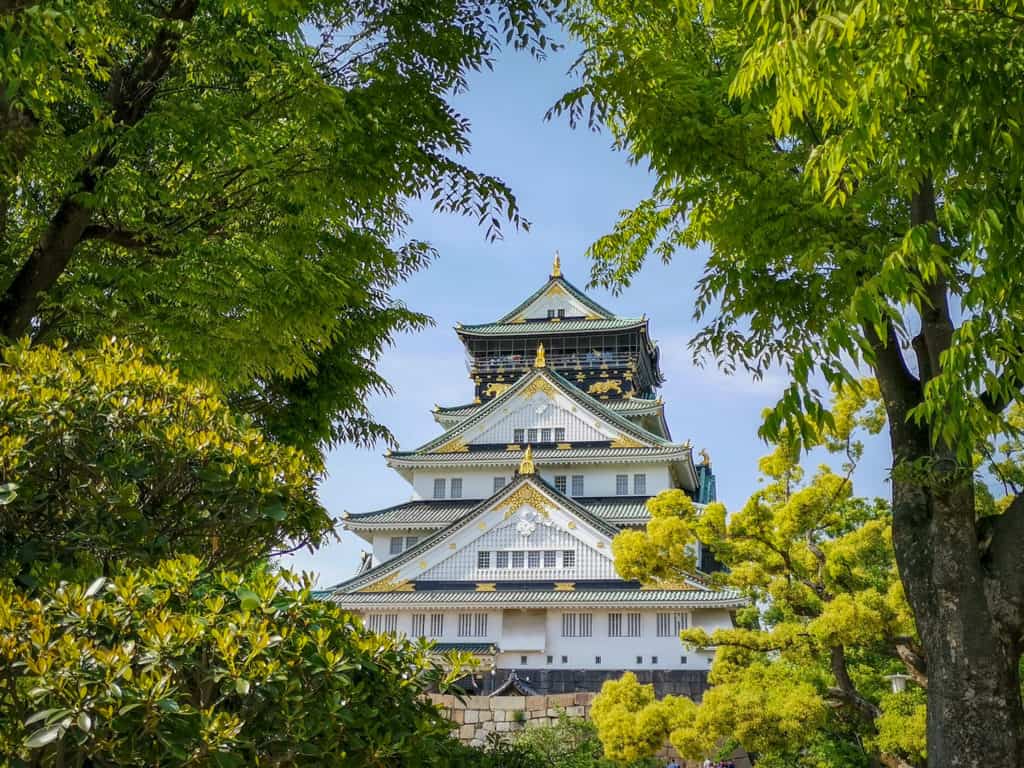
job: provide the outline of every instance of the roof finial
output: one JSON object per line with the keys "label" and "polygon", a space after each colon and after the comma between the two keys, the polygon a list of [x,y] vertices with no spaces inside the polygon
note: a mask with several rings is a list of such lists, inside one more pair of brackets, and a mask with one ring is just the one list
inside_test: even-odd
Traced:
{"label": "roof finial", "polygon": [[518,472],[519,475],[531,475],[535,473],[535,468],[532,456],[532,445],[528,445],[520,464]]}
{"label": "roof finial", "polygon": [[545,351],[543,343],[539,343],[534,363],[534,368],[546,368],[546,360]]}
{"label": "roof finial", "polygon": [[702,460],[702,466],[706,466],[710,468],[711,464],[710,456],[707,450],[702,448],[698,453]]}
{"label": "roof finial", "polygon": [[560,257],[557,249],[554,255],[553,265],[552,266],[551,277],[554,278],[561,277]]}

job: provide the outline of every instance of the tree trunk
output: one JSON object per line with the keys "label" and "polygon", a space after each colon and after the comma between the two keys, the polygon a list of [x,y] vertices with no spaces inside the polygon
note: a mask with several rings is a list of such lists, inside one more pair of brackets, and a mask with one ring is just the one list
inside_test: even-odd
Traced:
{"label": "tree trunk", "polygon": [[894,544],[900,572],[926,653],[928,668],[928,768],[968,768],[998,766],[1024,766],[1024,722],[1018,665],[1021,652],[1020,631],[1003,624],[990,602],[992,583],[985,584],[990,576],[997,582],[1001,574],[987,574],[982,564],[976,530],[972,474],[955,469],[945,479],[940,470],[931,470],[928,484],[904,477],[897,461],[893,484],[894,516]]}

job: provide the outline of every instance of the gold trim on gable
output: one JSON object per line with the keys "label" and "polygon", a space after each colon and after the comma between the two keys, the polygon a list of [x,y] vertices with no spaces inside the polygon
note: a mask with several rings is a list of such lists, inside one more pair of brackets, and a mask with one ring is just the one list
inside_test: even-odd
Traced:
{"label": "gold trim on gable", "polygon": [[558,592],[567,591],[575,591],[575,582],[554,582],[554,591]]}
{"label": "gold trim on gable", "polygon": [[469,452],[469,447],[462,438],[454,438],[454,439],[435,449],[432,453],[456,453]]}
{"label": "gold trim on gable", "polygon": [[357,591],[364,593],[403,592],[415,592],[414,584],[408,580],[400,580],[397,573],[381,579]]}
{"label": "gold trim on gable", "polygon": [[652,590],[677,591],[699,591],[698,588],[684,582],[674,581],[666,581],[664,582],[654,582],[642,584],[641,590],[651,591]]}
{"label": "gold trim on gable", "polygon": [[567,450],[572,449],[572,443],[556,443],[556,449],[561,450]]}
{"label": "gold trim on gable", "polygon": [[619,436],[611,442],[611,448],[640,448],[645,447],[644,444],[632,438],[625,436]]}
{"label": "gold trim on gable", "polygon": [[549,510],[554,507],[548,499],[531,485],[524,485],[511,494],[505,501],[495,507],[506,511],[504,516],[507,520],[521,507],[528,505],[540,512],[545,518],[549,517]]}
{"label": "gold trim on gable", "polygon": [[554,399],[557,392],[556,388],[543,377],[538,377],[524,388],[519,394],[523,397],[527,399],[538,393],[543,393],[550,399]]}
{"label": "gold trim on gable", "polygon": [[476,583],[476,592],[496,592],[496,583]]}

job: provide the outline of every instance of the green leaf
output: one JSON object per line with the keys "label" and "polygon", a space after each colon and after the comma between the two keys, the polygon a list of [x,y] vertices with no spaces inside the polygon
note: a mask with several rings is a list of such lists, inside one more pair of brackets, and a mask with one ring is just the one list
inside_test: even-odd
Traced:
{"label": "green leaf", "polygon": [[56,740],[61,734],[63,729],[58,723],[35,731],[26,741],[25,746],[30,749],[36,749],[47,745]]}
{"label": "green leaf", "polygon": [[256,593],[249,589],[244,587],[239,587],[235,593],[240,602],[240,606],[243,611],[252,611],[260,607],[261,602],[259,597]]}
{"label": "green leaf", "polygon": [[237,693],[241,695],[248,695],[250,688],[250,684],[248,680],[242,678],[238,678],[235,682],[235,688]]}

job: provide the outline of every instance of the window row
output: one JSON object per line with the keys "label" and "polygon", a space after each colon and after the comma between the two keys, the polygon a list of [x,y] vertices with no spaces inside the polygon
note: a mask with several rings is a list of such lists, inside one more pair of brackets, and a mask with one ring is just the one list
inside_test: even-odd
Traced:
{"label": "window row", "polygon": [[433,498],[438,499],[442,499],[446,498],[446,488],[448,493],[447,498],[458,499],[462,498],[462,490],[463,483],[462,478],[434,478]]}
{"label": "window row", "polygon": [[[607,618],[607,637],[640,637],[642,633],[642,613],[608,613]],[[593,616],[589,613],[567,613],[562,615],[562,637],[593,637]],[[678,612],[658,613],[656,619],[656,637],[673,637],[689,627],[689,614]]]}
{"label": "window row", "polygon": [[[420,637],[437,639],[445,637],[445,613],[433,613],[431,614],[413,614],[411,618],[411,636]],[[488,635],[488,614],[475,612],[457,614],[456,636],[462,638],[482,638]],[[373,632],[396,633],[398,628],[398,614],[367,614],[364,619],[365,626]]]}
{"label": "window row", "polygon": [[[520,658],[520,666],[527,666],[529,661],[529,657],[523,654]],[[659,663],[659,656],[653,655],[649,657],[649,662],[655,665]],[[554,665],[554,655],[546,655],[547,665]],[[561,664],[569,664],[569,655],[561,655]],[[636,664],[641,666],[644,662],[644,657],[639,654],[636,658]],[[600,665],[603,657],[599,655],[594,657],[594,661],[595,665]],[[688,661],[687,656],[679,656],[680,664],[686,665]]]}
{"label": "window row", "polygon": [[499,569],[525,569],[556,568],[560,567],[565,569],[574,568],[576,564],[576,554],[574,550],[503,550],[491,551],[483,550],[477,552],[477,568],[482,570]]}
{"label": "window row", "polygon": [[[640,473],[632,475],[633,485],[633,495],[646,495],[646,474]],[[629,495],[629,475],[625,474],[616,474],[616,495]]]}
{"label": "window row", "polygon": [[[584,475],[571,475],[571,492],[570,496],[579,497],[584,496]],[[554,480],[555,487],[561,494],[567,494],[568,482],[569,478],[564,475],[555,475]]]}
{"label": "window row", "polygon": [[565,428],[561,427],[554,427],[550,428],[539,428],[517,429],[513,429],[513,443],[517,444],[532,443],[553,443],[565,442],[566,434]]}

